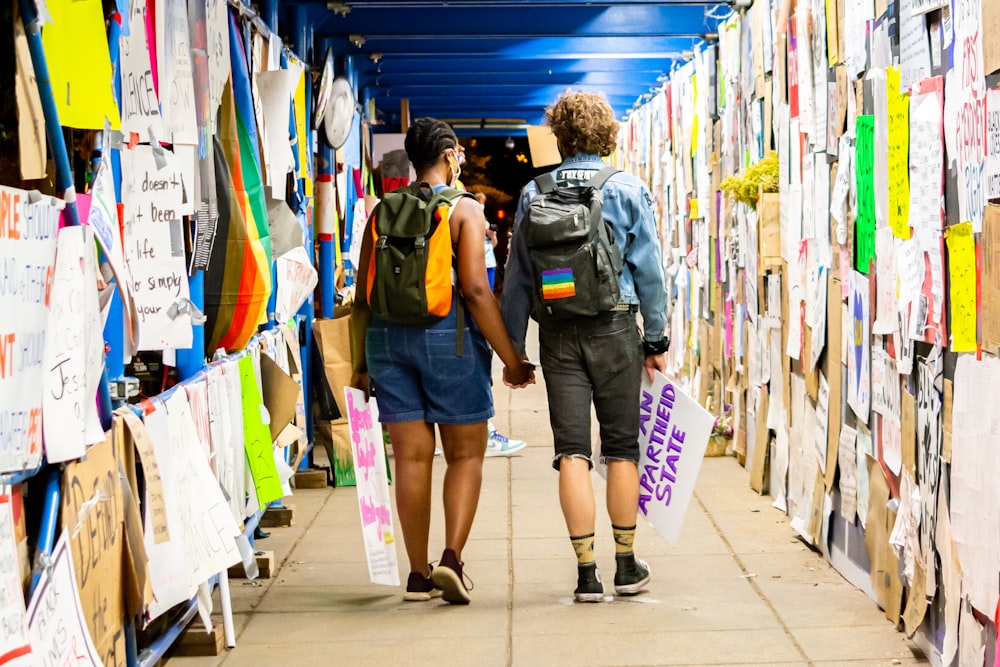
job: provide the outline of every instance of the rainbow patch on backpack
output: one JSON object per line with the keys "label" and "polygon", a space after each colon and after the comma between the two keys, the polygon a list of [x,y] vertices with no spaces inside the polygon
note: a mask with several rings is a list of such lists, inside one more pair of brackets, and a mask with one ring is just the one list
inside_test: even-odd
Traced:
{"label": "rainbow patch on backpack", "polygon": [[548,270],[542,272],[542,298],[546,300],[572,297],[576,295],[575,283],[573,273],[571,268],[562,268],[558,269]]}

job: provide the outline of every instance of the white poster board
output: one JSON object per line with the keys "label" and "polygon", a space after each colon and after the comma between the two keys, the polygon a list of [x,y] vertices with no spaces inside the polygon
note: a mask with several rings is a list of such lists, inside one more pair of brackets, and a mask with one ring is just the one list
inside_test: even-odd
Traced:
{"label": "white poster board", "polygon": [[58,230],[57,255],[49,296],[50,320],[45,335],[44,369],[43,426],[46,458],[50,464],[84,456],[87,446],[105,439],[97,408],[96,397],[100,383],[104,357],[104,343],[97,289],[98,276],[94,232],[90,226],[72,226]]}
{"label": "white poster board", "polygon": [[53,551],[51,565],[44,569],[31,598],[27,611],[32,648],[37,655],[46,657],[38,664],[57,665],[73,665],[79,667],[104,667],[94,645],[84,617],[66,533],[62,532]]}
{"label": "white poster board", "polygon": [[398,569],[384,445],[375,399],[366,402],[363,391],[345,386],[344,391],[347,405],[359,507],[371,583],[395,586],[400,584]]}
{"label": "white poster board", "polygon": [[713,416],[700,406],[677,385],[658,372],[654,382],[649,381],[648,375],[644,372],[640,395],[639,473],[640,481],[639,511],[665,540],[672,544],[676,543],[694,488],[715,420]]}
{"label": "white poster board", "polygon": [[144,145],[122,151],[124,221],[124,254],[131,280],[132,292],[140,323],[138,350],[158,350],[168,348],[189,348],[192,343],[191,317],[187,310],[180,307],[190,298],[185,255],[181,208],[185,197],[182,178],[174,155],[168,151]]}
{"label": "white poster board", "polygon": [[28,202],[33,193],[0,186],[0,308],[4,319],[0,326],[0,474],[38,467],[42,456],[42,420],[43,380],[46,368],[43,364],[45,332],[48,319],[48,286],[55,262],[57,233],[62,201],[40,195],[34,203]]}
{"label": "white poster board", "polygon": [[31,667],[35,662],[30,641],[17,552],[17,542],[13,517],[11,495],[0,485],[0,663],[6,667]]}

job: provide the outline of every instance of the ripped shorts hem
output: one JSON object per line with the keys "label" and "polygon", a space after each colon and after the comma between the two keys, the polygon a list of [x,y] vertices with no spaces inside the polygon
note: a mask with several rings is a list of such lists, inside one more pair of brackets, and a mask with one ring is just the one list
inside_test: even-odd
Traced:
{"label": "ripped shorts hem", "polygon": [[588,463],[588,468],[592,470],[594,466],[593,456],[583,453],[557,453],[552,460],[552,468],[558,471],[560,468],[561,459],[566,458],[577,458],[586,460]]}

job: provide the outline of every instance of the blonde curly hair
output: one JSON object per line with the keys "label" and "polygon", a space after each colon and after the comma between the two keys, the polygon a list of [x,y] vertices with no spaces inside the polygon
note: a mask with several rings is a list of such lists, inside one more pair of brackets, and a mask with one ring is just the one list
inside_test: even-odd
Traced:
{"label": "blonde curly hair", "polygon": [[579,153],[594,154],[603,157],[611,154],[616,147],[619,124],[615,118],[612,108],[603,94],[583,92],[566,91],[546,111],[546,119],[557,141],[558,149],[563,158],[571,157]]}

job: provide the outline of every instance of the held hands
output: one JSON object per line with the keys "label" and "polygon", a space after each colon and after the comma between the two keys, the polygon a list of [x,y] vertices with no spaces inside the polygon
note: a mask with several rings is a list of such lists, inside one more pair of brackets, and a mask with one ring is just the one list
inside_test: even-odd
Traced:
{"label": "held hands", "polygon": [[534,370],[534,365],[529,362],[525,359],[522,359],[517,367],[511,367],[505,366],[503,373],[503,380],[505,385],[512,388],[522,388],[535,383]]}

